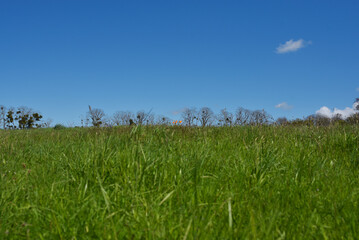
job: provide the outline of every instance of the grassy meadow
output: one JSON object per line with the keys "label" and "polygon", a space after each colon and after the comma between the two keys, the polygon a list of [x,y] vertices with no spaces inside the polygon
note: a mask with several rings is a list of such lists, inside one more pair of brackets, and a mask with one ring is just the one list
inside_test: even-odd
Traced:
{"label": "grassy meadow", "polygon": [[210,127],[205,128],[136,126],[112,128],[75,128],[59,130],[49,129],[0,131],[0,239],[359,239],[359,126],[308,127],[304,126]]}

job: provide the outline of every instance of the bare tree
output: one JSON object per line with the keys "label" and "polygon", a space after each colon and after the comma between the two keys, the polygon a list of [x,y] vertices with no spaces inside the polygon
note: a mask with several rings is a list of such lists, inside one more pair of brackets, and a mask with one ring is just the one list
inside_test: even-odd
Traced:
{"label": "bare tree", "polygon": [[130,119],[131,121],[134,117],[133,114],[129,111],[119,111],[115,113],[114,114],[112,118],[113,123],[115,126],[126,125],[130,125]]}
{"label": "bare tree", "polygon": [[236,110],[235,123],[237,125],[244,125],[249,124],[251,116],[251,111],[247,109],[241,107]]}
{"label": "bare tree", "polygon": [[102,120],[102,126],[107,127],[113,127],[114,125],[112,117],[106,115]]}
{"label": "bare tree", "polygon": [[252,111],[248,109],[245,109],[244,112],[244,116],[245,122],[244,124],[248,125],[252,124]]}
{"label": "bare tree", "polygon": [[146,121],[146,125],[154,125],[155,123],[155,114],[151,113],[148,113],[147,116]]}
{"label": "bare tree", "polygon": [[7,128],[6,127],[6,112],[7,110],[5,106],[1,105],[0,106],[0,127],[2,124],[3,129]]}
{"label": "bare tree", "polygon": [[112,121],[115,126],[119,126],[122,125],[122,114],[123,112],[118,111],[114,113],[112,117]]}
{"label": "bare tree", "polygon": [[42,126],[45,128],[50,128],[52,123],[53,123],[53,120],[49,118],[45,121],[44,120]]}
{"label": "bare tree", "polygon": [[147,116],[146,112],[142,111],[138,111],[136,114],[136,117],[134,121],[137,125],[141,125],[145,124],[145,123]]}
{"label": "bare tree", "polygon": [[287,125],[288,123],[288,121],[286,117],[280,117],[276,120],[276,124],[279,125]]}
{"label": "bare tree", "polygon": [[89,108],[88,116],[91,121],[92,125],[96,127],[100,127],[103,123],[103,119],[105,115],[104,111],[101,109],[97,109],[99,108],[92,109],[90,105]]}
{"label": "bare tree", "polygon": [[203,107],[199,110],[198,115],[198,119],[202,127],[209,126],[212,124],[214,116],[213,112],[210,108],[206,107]]}
{"label": "bare tree", "polygon": [[257,125],[261,125],[270,123],[273,118],[272,117],[272,116],[265,111],[264,110],[260,111],[261,110],[255,110],[257,111],[253,111],[251,115],[252,115],[251,120],[252,124]]}
{"label": "bare tree", "polygon": [[81,126],[84,127],[88,127],[90,123],[89,115],[87,113],[84,117],[84,115],[81,115]]}
{"label": "bare tree", "polygon": [[196,109],[194,108],[185,108],[181,115],[183,119],[183,123],[187,126],[191,126],[194,125],[196,118]]}
{"label": "bare tree", "polygon": [[[152,110],[148,111],[150,112],[146,112],[142,110],[137,112],[134,119],[131,118],[130,121],[130,125],[136,124],[139,125],[143,125],[148,124],[146,125],[154,124],[155,120],[155,115],[151,113]],[[131,121],[132,119],[132,123]]]}
{"label": "bare tree", "polygon": [[233,120],[234,120],[233,114],[226,110],[228,109],[225,108],[221,110],[217,118],[218,118],[218,124],[222,126],[232,126],[234,122]]}
{"label": "bare tree", "polygon": [[160,115],[161,116],[158,116],[156,121],[155,124],[160,125],[169,125],[171,122],[172,121],[168,118],[164,116]]}

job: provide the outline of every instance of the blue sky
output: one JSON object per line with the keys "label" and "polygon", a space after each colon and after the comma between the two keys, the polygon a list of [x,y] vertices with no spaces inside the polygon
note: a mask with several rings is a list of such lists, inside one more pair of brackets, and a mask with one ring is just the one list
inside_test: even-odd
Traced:
{"label": "blue sky", "polygon": [[56,123],[79,123],[81,115],[85,115],[88,105],[103,109],[109,115],[119,110],[148,110],[174,118],[179,117],[172,114],[186,107],[210,107],[216,112],[225,107],[233,112],[238,107],[253,109],[264,109],[275,117],[297,118],[313,114],[324,105],[330,109],[351,107],[355,98],[359,96],[359,1],[292,1],[288,0],[278,1],[128,1],[15,1],[0,1],[0,104],[15,107],[25,105],[41,112],[45,118],[51,118]]}

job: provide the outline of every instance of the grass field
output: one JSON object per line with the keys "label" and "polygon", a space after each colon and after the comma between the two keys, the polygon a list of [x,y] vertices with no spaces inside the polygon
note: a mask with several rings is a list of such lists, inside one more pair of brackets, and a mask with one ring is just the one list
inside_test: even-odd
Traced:
{"label": "grass field", "polygon": [[224,127],[200,128],[172,127],[142,127],[138,126],[102,129],[75,128],[60,130],[47,129],[14,131],[0,131],[0,239],[359,239],[359,126],[329,127]]}

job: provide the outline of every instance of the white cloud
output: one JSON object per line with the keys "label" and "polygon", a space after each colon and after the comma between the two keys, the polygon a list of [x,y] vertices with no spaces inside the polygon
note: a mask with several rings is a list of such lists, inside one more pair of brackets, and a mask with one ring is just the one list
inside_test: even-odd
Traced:
{"label": "white cloud", "polygon": [[279,108],[285,110],[289,110],[293,108],[293,106],[289,105],[285,102],[283,102],[281,103],[276,105],[275,108]]}
{"label": "white cloud", "polygon": [[290,52],[294,52],[300,49],[305,47],[307,45],[311,43],[310,41],[305,41],[302,39],[298,39],[300,40],[295,41],[292,39],[282,44],[280,44],[276,49],[276,53],[281,54],[282,54]]}
{"label": "white cloud", "polygon": [[316,115],[324,116],[325,117],[332,118],[339,114],[342,119],[345,119],[358,112],[359,112],[356,108],[359,103],[354,103],[352,107],[353,108],[347,107],[343,110],[335,108],[334,109],[332,112],[328,107],[325,106],[321,107],[317,112],[316,110]]}
{"label": "white cloud", "polygon": [[357,88],[356,89],[359,93],[359,88]]}

